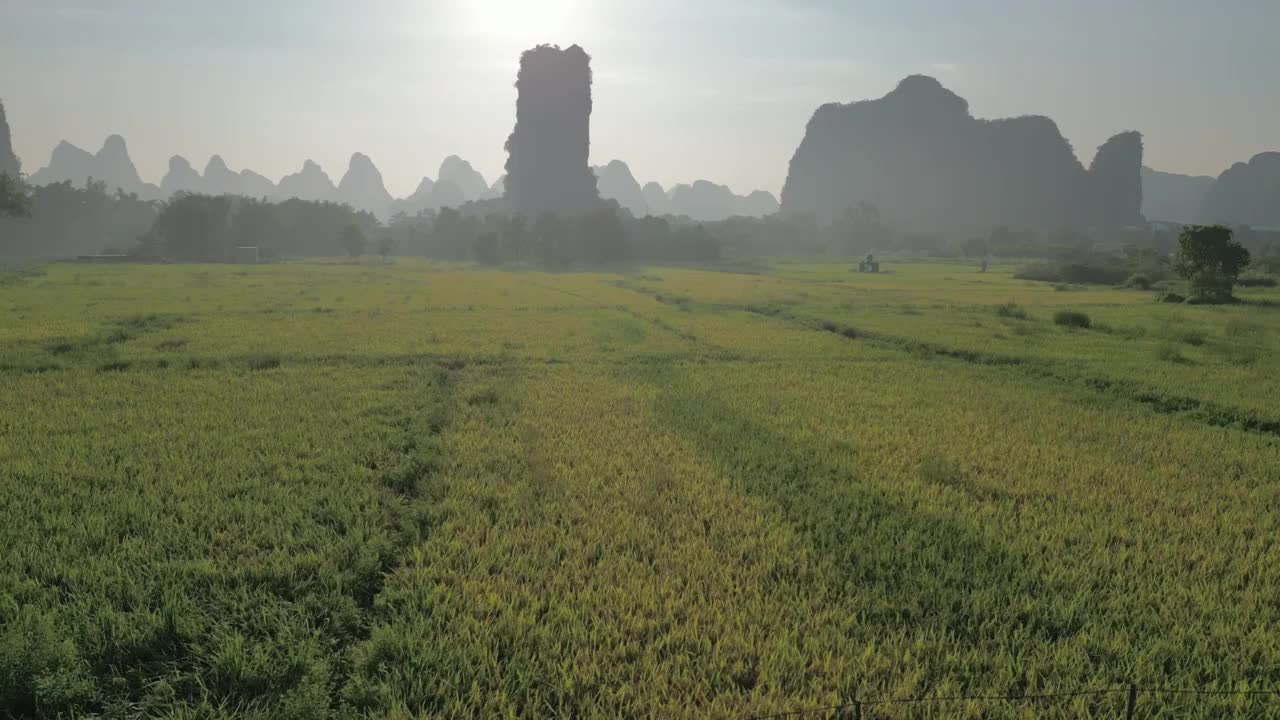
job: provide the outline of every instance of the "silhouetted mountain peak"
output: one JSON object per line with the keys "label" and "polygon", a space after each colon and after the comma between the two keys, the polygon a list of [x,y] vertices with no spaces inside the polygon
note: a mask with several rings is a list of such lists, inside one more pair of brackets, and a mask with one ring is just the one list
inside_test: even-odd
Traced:
{"label": "silhouetted mountain peak", "polygon": [[522,53],[516,84],[517,93],[515,126],[505,146],[508,152],[504,198],[510,210],[528,217],[537,217],[547,212],[577,214],[597,207],[601,203],[596,178],[589,165],[592,70],[589,56],[577,45],[563,51],[554,46],[542,45]]}
{"label": "silhouetted mountain peak", "polygon": [[140,192],[142,185],[142,181],[129,155],[127,145],[122,136],[113,134],[106,139],[96,158],[100,173],[99,178],[107,182],[109,186],[118,187],[128,192]]}
{"label": "silhouetted mountain peak", "polygon": [[112,157],[119,158],[123,157],[128,158],[128,153],[127,144],[123,137],[117,134],[112,134],[106,138],[102,147],[98,154],[98,157]]}
{"label": "silhouetted mountain peak", "polygon": [[376,167],[368,156],[360,152],[352,153],[349,163],[349,172],[362,172],[379,173]]}
{"label": "silhouetted mountain peak", "polygon": [[73,144],[65,140],[61,140],[52,152],[50,167],[60,162],[64,162],[70,160],[75,160],[90,159],[94,157],[92,154]]}
{"label": "silhouetted mountain peak", "polygon": [[640,217],[653,213],[641,187],[634,177],[628,165],[624,162],[614,159],[604,166],[592,169],[596,176],[599,193],[602,198],[614,200],[623,208],[627,209],[633,216]]}
{"label": "silhouetted mountain peak", "polygon": [[211,173],[226,174],[232,174],[224,161],[220,156],[215,154],[209,160],[204,171],[206,176]]}
{"label": "silhouetted mountain peak", "polygon": [[332,200],[336,189],[331,179],[317,163],[308,158],[304,163],[300,171],[282,178],[278,186],[278,196],[285,198],[295,198],[311,201],[325,201]]}
{"label": "silhouetted mountain peak", "polygon": [[1191,176],[1164,172],[1143,166],[1142,171],[1143,204],[1142,211],[1147,220],[1190,224],[1199,222],[1207,193],[1215,182],[1215,178],[1208,176]]}
{"label": "silhouetted mountain peak", "polygon": [[660,216],[670,214],[671,210],[670,199],[666,191],[659,183],[651,181],[645,184],[642,188],[642,195],[651,214]]}
{"label": "silhouetted mountain peak", "polygon": [[411,197],[424,197],[430,194],[435,185],[435,181],[428,177],[424,176]]}
{"label": "silhouetted mountain peak", "polygon": [[1080,228],[1140,221],[1141,136],[1123,134],[1100,154],[1098,170],[1087,172],[1054,122],[1043,115],[983,121],[971,116],[967,102],[929,76],[910,76],[881,99],[820,106],[808,124],[804,138],[793,157],[783,195],[784,212],[811,214],[824,223],[840,218],[850,208],[862,203],[874,204],[887,221],[911,232],[980,233],[1002,226],[1036,229]]}
{"label": "silhouetted mountain peak", "polygon": [[439,170],[438,180],[452,182],[463,194],[467,200],[474,200],[483,199],[489,193],[489,185],[482,175],[467,161],[455,155],[452,155],[444,159]]}
{"label": "silhouetted mountain peak", "polygon": [[383,177],[371,159],[362,153],[356,152],[351,156],[347,173],[342,178],[337,189],[337,197],[341,202],[345,202],[357,209],[369,212],[380,218],[387,218],[393,199],[385,188]]}
{"label": "silhouetted mountain peak", "polygon": [[678,184],[670,192],[669,213],[676,215],[683,215],[695,220],[711,222],[736,216],[749,217],[760,217],[778,212],[778,203],[771,193],[756,191],[745,197],[736,195],[728,186],[701,179],[689,184]]}
{"label": "silhouetted mountain peak", "polygon": [[199,192],[203,187],[203,182],[200,174],[196,172],[189,161],[184,157],[176,155],[169,160],[169,170],[161,182],[161,188],[164,194],[171,195],[178,192]]}
{"label": "silhouetted mountain peak", "polygon": [[969,111],[968,102],[945,87],[935,78],[925,75],[912,75],[903,79],[883,100],[902,103],[912,110],[923,110],[927,108],[967,115]]}
{"label": "silhouetted mountain peak", "polygon": [[1262,228],[1280,228],[1280,152],[1264,152],[1256,155],[1247,162],[1237,162],[1219,176],[1207,193],[1201,218],[1206,222],[1249,225]]}
{"label": "silhouetted mountain peak", "polygon": [[13,150],[10,127],[8,123],[3,102],[0,102],[0,173],[14,177],[19,177],[21,173],[21,164]]}

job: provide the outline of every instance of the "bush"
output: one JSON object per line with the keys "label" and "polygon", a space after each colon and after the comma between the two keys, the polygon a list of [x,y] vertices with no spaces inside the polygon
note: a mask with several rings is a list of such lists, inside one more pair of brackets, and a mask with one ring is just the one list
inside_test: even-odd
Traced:
{"label": "bush", "polygon": [[1104,260],[1089,262],[1072,262],[1061,264],[1059,271],[1060,279],[1065,282],[1079,284],[1090,284],[1117,285],[1125,281],[1129,276],[1129,271],[1122,266],[1110,263]]}
{"label": "bush", "polygon": [[1232,301],[1232,289],[1242,271],[1250,264],[1250,252],[1234,239],[1232,229],[1220,225],[1204,226],[1190,225],[1184,227],[1179,238],[1179,249],[1174,262],[1175,272],[1189,283],[1193,301],[1200,303],[1219,303]]}
{"label": "bush", "polygon": [[1180,350],[1171,344],[1166,343],[1157,347],[1155,351],[1155,356],[1158,360],[1180,364],[1189,362],[1187,358],[1180,352]]}
{"label": "bush", "polygon": [[1015,303],[1010,302],[997,305],[995,311],[997,316],[1007,318],[1021,320],[1029,319],[1029,316],[1025,309]]}
{"label": "bush", "polygon": [[1021,267],[1013,274],[1016,279],[1049,282],[1057,282],[1061,279],[1056,267],[1052,263],[1039,262],[1026,265]]}
{"label": "bush", "polygon": [[1015,272],[1014,277],[1018,279],[1060,283],[1116,285],[1124,283],[1131,273],[1118,259],[1106,257],[1097,257],[1086,260],[1058,262],[1039,262],[1023,266]]}
{"label": "bush", "polygon": [[1054,314],[1054,324],[1061,326],[1075,328],[1083,328],[1088,329],[1091,325],[1091,320],[1089,316],[1083,312],[1067,310],[1062,310]]}
{"label": "bush", "polygon": [[1186,301],[1185,296],[1175,292],[1166,292],[1156,296],[1157,302],[1166,303],[1182,303]]}
{"label": "bush", "polygon": [[1247,275],[1239,278],[1237,284],[1242,287],[1255,287],[1272,288],[1277,287],[1280,283],[1277,278],[1264,275]]}
{"label": "bush", "polygon": [[1127,287],[1145,290],[1150,290],[1153,284],[1150,278],[1146,275],[1142,273],[1133,273],[1125,283]]}

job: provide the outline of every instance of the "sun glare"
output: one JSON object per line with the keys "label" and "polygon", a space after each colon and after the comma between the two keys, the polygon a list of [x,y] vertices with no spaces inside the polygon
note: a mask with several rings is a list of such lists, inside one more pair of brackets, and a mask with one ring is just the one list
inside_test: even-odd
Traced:
{"label": "sun glare", "polygon": [[506,39],[517,39],[532,44],[547,42],[559,44],[573,41],[564,36],[576,27],[577,14],[584,9],[580,0],[488,0],[467,3],[468,23],[473,30],[494,35]]}

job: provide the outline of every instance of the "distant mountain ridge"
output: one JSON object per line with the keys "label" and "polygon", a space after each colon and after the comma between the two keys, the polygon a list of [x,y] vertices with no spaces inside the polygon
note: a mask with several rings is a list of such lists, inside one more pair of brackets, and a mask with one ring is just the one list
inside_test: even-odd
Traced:
{"label": "distant mountain ridge", "polygon": [[21,164],[13,149],[10,129],[5,112],[3,102],[0,100],[0,175],[7,175],[14,178],[21,177]]}
{"label": "distant mountain ridge", "polygon": [[[125,139],[113,134],[95,155],[63,140],[53,151],[49,163],[26,179],[34,186],[68,181],[81,186],[90,178],[147,200],[164,199],[177,192],[222,193],[277,200],[292,198],[347,203],[386,219],[399,212],[409,215],[503,196],[504,176],[487,185],[482,174],[456,155],[444,159],[435,180],[424,177],[414,194],[402,199],[391,198],[373,161],[361,153],[354,154],[346,175],[336,184],[316,162],[307,159],[300,170],[275,182],[251,170],[232,171],[218,154],[211,157],[201,173],[183,156],[174,156],[159,186],[142,181],[131,159]],[[1140,197],[1140,214],[1149,220],[1181,223],[1220,222],[1267,227],[1280,227],[1280,152],[1263,152],[1224,171],[1218,178],[1165,173],[1140,165],[1136,184],[1130,171],[1135,159],[1140,163],[1140,138],[1124,133],[1103,146],[1084,176],[1097,178],[1106,173],[1114,175],[1090,201],[1098,213],[1110,213],[1112,221],[1133,220],[1132,205]],[[703,180],[675,186],[669,191],[654,181],[641,185],[625,162],[617,160],[593,168],[601,197],[613,200],[634,215],[683,215],[699,221],[717,221],[734,215],[758,217],[780,212],[777,198],[760,190],[745,196],[736,195],[728,187]],[[18,175],[22,166],[13,151],[3,106],[0,102],[0,172]],[[1042,132],[1057,131],[1049,119],[1026,118],[1030,125],[1043,124]],[[1108,198],[1116,204],[1108,210],[1105,206]]]}
{"label": "distant mountain ridge", "polygon": [[1142,170],[1143,197],[1142,212],[1149,221],[1187,224],[1199,222],[1207,193],[1216,180],[1209,176],[1191,176],[1158,171],[1144,166]]}
{"label": "distant mountain ridge", "polygon": [[668,192],[654,181],[641,186],[625,162],[614,160],[605,165],[593,167],[601,197],[615,201],[634,216],[641,217],[648,215],[681,215],[697,221],[712,222],[735,216],[750,217],[762,217],[776,213],[780,206],[773,194],[763,191],[755,191],[746,196],[736,195],[726,186],[703,180],[677,185]]}
{"label": "distant mountain ridge", "polygon": [[911,231],[985,232],[1002,225],[1032,228],[1061,228],[1140,224],[1142,139],[1137,132],[1121,133],[1104,144],[1088,168],[1082,165],[1052,119],[1040,115],[996,120],[976,119],[967,102],[930,76],[908,76],[883,98],[845,104],[831,103],[817,108],[792,159],[782,196],[782,211],[815,215],[820,222],[832,222],[860,203],[873,204],[887,221]]}
{"label": "distant mountain ridge", "polygon": [[[96,156],[64,141],[56,147],[48,166],[31,177],[32,184],[40,185],[68,181],[81,186],[89,177],[146,199],[163,199],[179,192],[237,195],[275,200],[296,199],[345,203],[385,220],[397,214],[411,215],[504,196],[505,175],[490,184],[469,162],[455,155],[444,158],[435,180],[424,176],[413,194],[397,200],[386,189],[380,170],[366,154],[353,153],[346,174],[336,183],[314,160],[306,160],[300,170],[275,182],[251,170],[232,171],[220,155],[212,155],[201,173],[186,157],[175,155],[169,160],[169,168],[159,186],[147,184],[139,178],[122,137],[111,136]],[[728,187],[702,180],[667,191],[652,181],[642,188],[624,161],[616,160],[595,169],[602,198],[613,199],[635,216],[675,214],[702,221],[720,220],[735,215],[759,217],[778,211],[778,201],[768,192],[758,191],[746,196],[735,195]]]}
{"label": "distant mountain ridge", "polygon": [[[346,173],[337,184],[314,160],[306,160],[298,172],[285,176],[277,183],[249,169],[232,171],[220,155],[212,155],[202,172],[198,172],[184,156],[175,155],[170,159],[168,171],[158,186],[142,182],[130,158],[124,139],[114,135],[107,139],[101,151],[95,155],[65,141],[55,147],[48,165],[28,178],[34,186],[68,181],[80,186],[90,179],[105,183],[110,190],[122,190],[148,200],[163,199],[180,192],[237,195],[275,200],[294,198],[311,201],[329,201],[349,204],[385,220],[397,211],[415,213],[420,210],[460,205],[468,201],[489,199],[501,195],[500,183],[492,187],[466,160],[450,155],[441,166],[439,184],[426,177],[412,196],[398,201],[387,191],[380,171],[366,154],[353,153]],[[4,163],[4,141],[9,135],[0,133],[0,164]]]}
{"label": "distant mountain ridge", "polygon": [[61,142],[53,151],[49,165],[30,175],[29,182],[33,185],[45,185],[68,181],[77,186],[84,185],[88,180],[103,181],[109,189],[119,189],[148,200],[158,199],[164,195],[159,187],[142,181],[130,157],[124,139],[118,135],[110,135],[97,154],[92,154],[65,141]]}
{"label": "distant mountain ridge", "polygon": [[1249,225],[1256,228],[1280,229],[1280,152],[1263,152],[1254,156],[1247,162],[1236,163],[1220,175],[1208,190],[1205,197],[1201,217],[1203,222]]}

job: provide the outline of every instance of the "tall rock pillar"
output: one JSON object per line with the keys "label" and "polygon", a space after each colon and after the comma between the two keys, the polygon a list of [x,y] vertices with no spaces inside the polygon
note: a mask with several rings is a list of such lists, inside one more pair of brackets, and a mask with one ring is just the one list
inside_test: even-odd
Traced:
{"label": "tall rock pillar", "polygon": [[599,206],[600,202],[595,176],[589,167],[590,117],[592,109],[590,56],[577,44],[563,50],[556,46],[542,45],[523,53],[517,83],[518,96],[515,128],[506,145],[509,156],[506,166],[505,197],[510,211],[534,218],[549,212],[572,215],[587,212]]}

